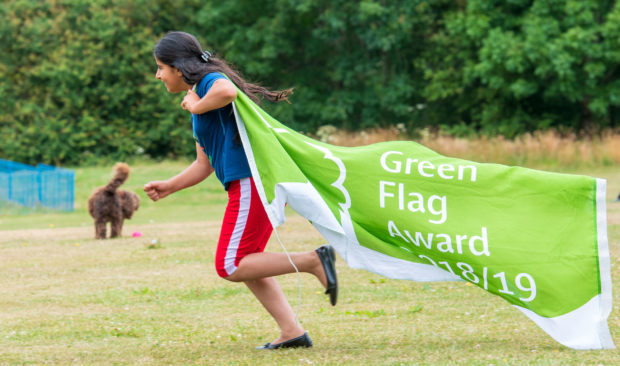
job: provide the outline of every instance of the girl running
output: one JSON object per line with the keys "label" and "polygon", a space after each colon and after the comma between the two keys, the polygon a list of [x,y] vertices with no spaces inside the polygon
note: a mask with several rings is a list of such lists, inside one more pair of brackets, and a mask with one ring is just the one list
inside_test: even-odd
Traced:
{"label": "girl running", "polygon": [[[238,88],[258,104],[261,96],[273,102],[286,100],[293,90],[273,91],[246,81],[222,59],[218,58],[203,50],[196,37],[184,32],[168,32],[155,46],[154,53],[157,70],[156,77],[163,82],[169,93],[187,92],[182,103],[182,108],[192,113],[192,122],[196,148],[196,160],[179,174],[164,181],[152,181],[143,186],[146,193],[154,202],[173,193],[201,182],[214,172],[227,191],[229,199],[224,216],[216,253],[215,264],[218,275],[227,280],[245,284],[275,320],[280,329],[280,336],[273,341],[257,348],[266,349],[301,347],[312,347],[312,342],[308,334],[296,320],[295,315],[274,276],[295,272],[294,268],[285,254],[263,252],[273,229],[256,190],[246,156],[238,134],[231,103],[236,99]],[[335,255],[332,246],[323,246],[313,251],[289,254],[298,271],[313,274],[326,289],[332,305],[336,305],[338,289],[335,267]]]}

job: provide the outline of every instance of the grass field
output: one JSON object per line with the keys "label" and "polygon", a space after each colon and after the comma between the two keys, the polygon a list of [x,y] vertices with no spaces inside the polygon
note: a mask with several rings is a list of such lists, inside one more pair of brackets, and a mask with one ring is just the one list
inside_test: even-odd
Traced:
{"label": "grass field", "polygon": [[[123,239],[94,241],[92,222],[86,211],[86,200],[93,188],[107,182],[111,175],[111,167],[76,168],[76,211],[71,213],[39,213],[0,215],[0,365],[42,364],[123,364],[172,365],[189,364],[222,365],[523,365],[612,365],[620,363],[620,354],[617,350],[595,351],[576,351],[561,346],[507,302],[465,282],[419,283],[387,279],[368,272],[350,269],[340,260],[337,264],[341,288],[338,305],[331,308],[318,282],[307,275],[302,275],[302,299],[298,316],[316,343],[312,349],[265,352],[253,348],[278,337],[276,325],[244,286],[219,279],[213,268],[214,253],[226,197],[220,185],[214,178],[157,203],[148,202],[140,187],[149,180],[163,179],[179,172],[188,162],[132,163],[132,176],[123,188],[138,192],[142,200],[140,209],[131,221],[126,222]],[[620,168],[610,167],[564,170],[608,179],[608,227],[610,243],[614,304],[609,323],[613,339],[620,342],[620,241],[620,203],[612,202],[620,191]],[[324,242],[317,232],[295,213],[290,212],[288,222],[278,229],[282,241],[290,251],[312,250]],[[293,307],[297,306],[298,280],[296,275],[286,275],[278,278]],[[266,250],[282,251],[273,237]],[[142,231],[143,237],[131,238],[132,231]]]}

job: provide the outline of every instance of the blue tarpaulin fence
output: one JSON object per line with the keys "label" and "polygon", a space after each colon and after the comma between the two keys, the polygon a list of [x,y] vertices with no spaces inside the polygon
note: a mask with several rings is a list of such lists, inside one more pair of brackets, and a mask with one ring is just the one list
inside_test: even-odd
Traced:
{"label": "blue tarpaulin fence", "polygon": [[32,166],[6,160],[0,159],[0,211],[3,206],[16,205],[35,208],[43,207],[66,211],[74,211],[74,195],[75,175],[72,170],[65,169],[43,164]]}

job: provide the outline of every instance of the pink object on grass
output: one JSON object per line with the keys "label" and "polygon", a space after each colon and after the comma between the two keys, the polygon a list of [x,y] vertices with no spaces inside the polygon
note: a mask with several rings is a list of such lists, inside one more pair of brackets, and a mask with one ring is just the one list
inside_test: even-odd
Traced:
{"label": "pink object on grass", "polygon": [[142,235],[143,234],[139,231],[136,231],[132,233],[132,237],[141,237]]}

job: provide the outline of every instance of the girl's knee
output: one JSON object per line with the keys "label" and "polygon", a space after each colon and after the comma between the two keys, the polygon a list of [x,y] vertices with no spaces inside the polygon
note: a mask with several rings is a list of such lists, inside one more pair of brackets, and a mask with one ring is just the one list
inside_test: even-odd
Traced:
{"label": "girl's knee", "polygon": [[237,276],[236,277],[236,272],[226,277],[222,277],[226,280],[232,282],[245,282]]}
{"label": "girl's knee", "polygon": [[236,271],[230,274],[224,269],[222,268],[216,268],[216,271],[220,278],[224,279],[231,282],[241,282],[241,281],[237,279],[236,272]]}

